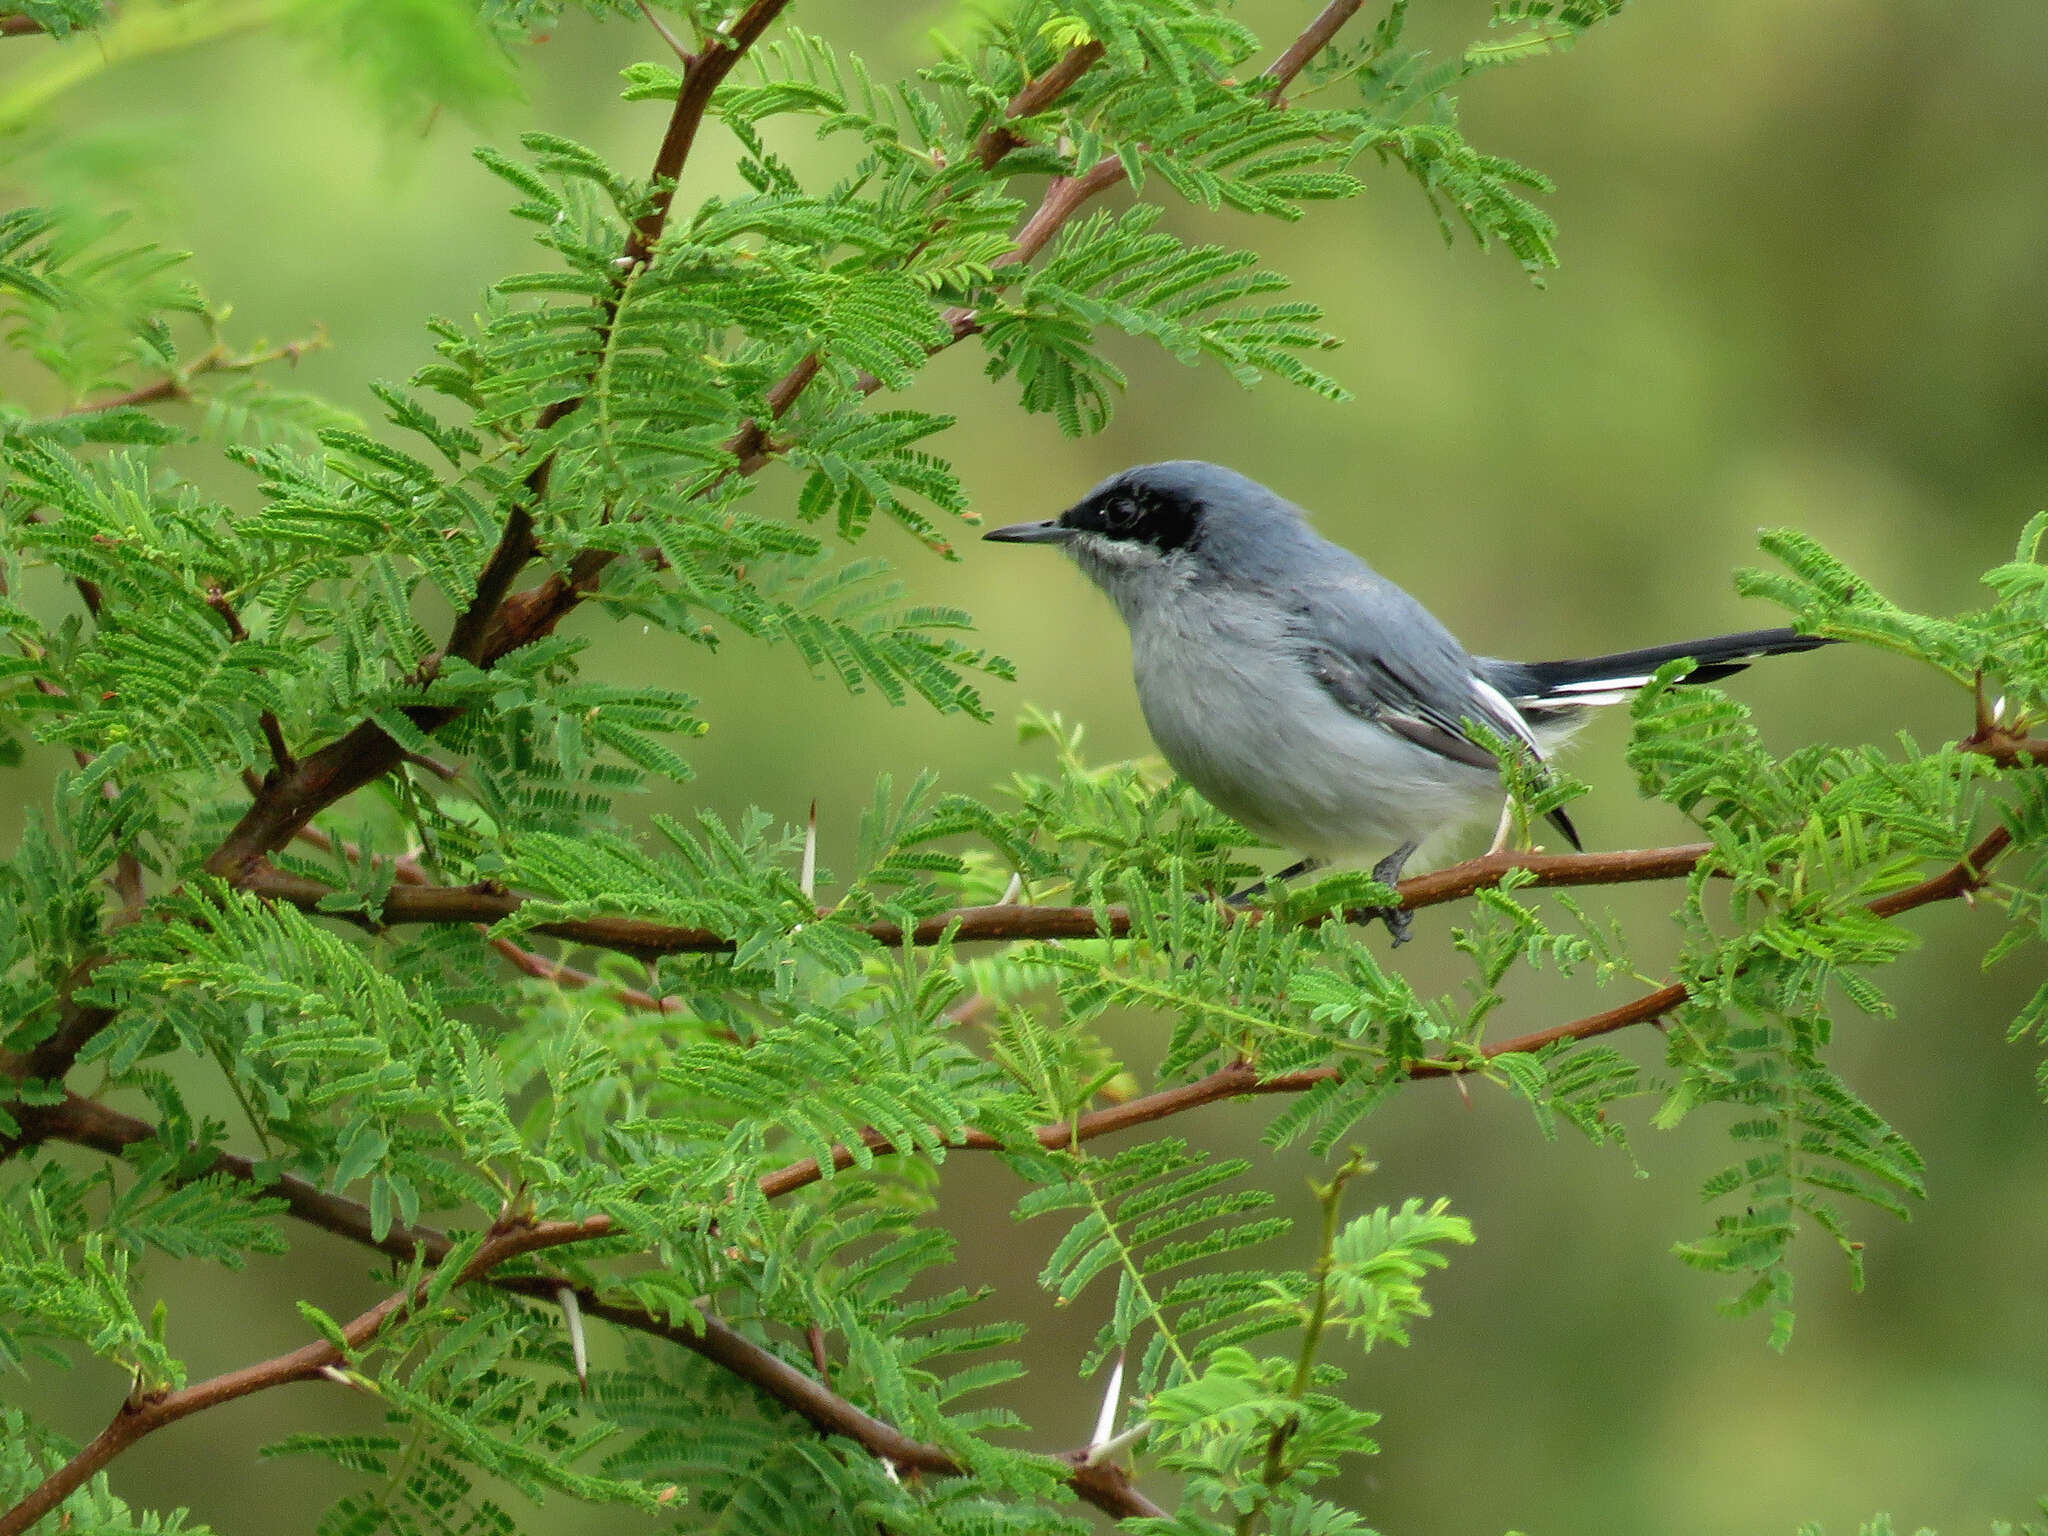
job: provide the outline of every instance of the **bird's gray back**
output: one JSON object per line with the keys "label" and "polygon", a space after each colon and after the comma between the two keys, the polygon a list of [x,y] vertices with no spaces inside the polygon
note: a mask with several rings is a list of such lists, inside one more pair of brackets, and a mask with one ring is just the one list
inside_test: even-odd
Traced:
{"label": "bird's gray back", "polygon": [[1473,660],[1445,626],[1408,592],[1372,569],[1360,556],[1318,535],[1299,510],[1275,497],[1269,516],[1217,519],[1206,531],[1197,555],[1200,581],[1233,591],[1249,590],[1285,617],[1288,630],[1305,652],[1322,647],[1369,671],[1386,673],[1402,689],[1423,699],[1455,701],[1470,697]]}

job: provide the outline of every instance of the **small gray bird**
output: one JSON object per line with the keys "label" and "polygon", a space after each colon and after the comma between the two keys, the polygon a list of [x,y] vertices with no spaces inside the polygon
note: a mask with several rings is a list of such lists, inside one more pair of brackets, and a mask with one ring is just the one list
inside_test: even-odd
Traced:
{"label": "small gray bird", "polygon": [[[1521,742],[1540,761],[1577,728],[1587,707],[1626,701],[1664,662],[1687,656],[1698,663],[1686,682],[1718,680],[1760,656],[1808,650],[1829,642],[1779,627],[1577,660],[1525,663],[1471,656],[1415,598],[1312,529],[1301,509],[1243,474],[1207,462],[1180,460],[1133,468],[1104,481],[1055,520],[999,527],[983,536],[995,542],[1058,543],[1115,602],[1131,634],[1136,687],[1151,735],[1168,762],[1212,803],[1251,829],[1305,855],[1276,879],[1392,848],[1373,873],[1390,886],[1423,841],[1487,813],[1502,792],[1498,760],[1468,729],[1469,720],[1505,742]],[[1575,848],[1582,845],[1569,819],[1558,809],[1550,817]],[[1409,914],[1389,914],[1396,944],[1406,938]]]}

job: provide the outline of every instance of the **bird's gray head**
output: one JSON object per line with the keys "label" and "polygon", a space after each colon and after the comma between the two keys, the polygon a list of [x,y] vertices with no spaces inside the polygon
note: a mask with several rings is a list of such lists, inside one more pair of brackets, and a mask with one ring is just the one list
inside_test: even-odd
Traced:
{"label": "bird's gray head", "polygon": [[992,542],[1059,543],[1130,618],[1134,607],[1159,586],[1209,576],[1259,581],[1285,569],[1288,558],[1316,540],[1299,509],[1259,483],[1235,471],[1199,460],[1176,460],[1131,468],[1102,482],[1055,520],[999,527],[983,536]]}

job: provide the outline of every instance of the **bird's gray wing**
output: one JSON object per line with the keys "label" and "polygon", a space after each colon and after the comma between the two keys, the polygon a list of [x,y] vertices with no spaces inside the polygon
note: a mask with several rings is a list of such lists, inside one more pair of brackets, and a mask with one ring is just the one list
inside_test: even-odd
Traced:
{"label": "bird's gray wing", "polygon": [[1502,739],[1522,742],[1540,757],[1529,726],[1512,704],[1478,673],[1472,659],[1439,622],[1406,593],[1377,576],[1363,574],[1292,594],[1289,629],[1312,676],[1340,706],[1444,757],[1479,768],[1495,769],[1498,759],[1466,729],[1466,720],[1478,721]]}
{"label": "bird's gray wing", "polygon": [[1498,766],[1494,756],[1456,727],[1446,728],[1407,690],[1389,686],[1394,680],[1384,673],[1372,671],[1326,645],[1310,645],[1304,654],[1313,677],[1335,701],[1351,713],[1380,725],[1439,755],[1486,770]]}
{"label": "bird's gray wing", "polygon": [[[1441,624],[1407,593],[1363,569],[1296,595],[1290,607],[1290,631],[1311,674],[1338,705],[1448,759],[1481,768],[1498,768],[1498,759],[1467,729],[1466,720],[1480,723],[1501,740],[1521,742],[1541,764],[1543,755],[1526,719]],[[1545,814],[1575,849],[1584,846],[1569,816],[1560,805]]]}

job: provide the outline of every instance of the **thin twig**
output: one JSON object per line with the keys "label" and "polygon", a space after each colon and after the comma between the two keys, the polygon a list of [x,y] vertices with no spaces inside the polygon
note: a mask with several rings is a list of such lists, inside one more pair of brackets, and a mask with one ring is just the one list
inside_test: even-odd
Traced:
{"label": "thin twig", "polygon": [[[662,998],[641,990],[609,982],[600,977],[521,946],[509,938],[489,938],[490,947],[523,973],[571,990],[603,986],[614,999],[628,1007],[667,1014],[683,1011],[686,1005],[678,998]],[[350,863],[362,863],[363,852],[352,843],[334,838],[315,826],[300,828],[295,838],[328,853],[338,848]],[[392,860],[394,881],[404,885],[427,886],[431,880],[416,858],[402,856]],[[487,925],[477,924],[479,933],[487,933]]]}
{"label": "thin twig", "polygon": [[1010,151],[1028,142],[1010,126],[1014,121],[1044,112],[1059,100],[1104,54],[1104,45],[1092,39],[1069,50],[1049,71],[1027,83],[1007,105],[1001,122],[993,124],[978,136],[973,152],[985,170],[992,171]]}
{"label": "thin twig", "polygon": [[161,378],[119,394],[73,405],[60,414],[66,417],[189,398],[191,384],[197,377],[218,372],[250,372],[274,362],[285,361],[295,365],[305,354],[325,348],[330,343],[323,329],[310,337],[261,352],[237,356],[218,344],[191,362]]}
{"label": "thin twig", "polygon": [[637,5],[646,19],[686,67],[695,61],[690,51],[662,20],[645,0],[636,0]]}
{"label": "thin twig", "polygon": [[1272,83],[1266,94],[1267,101],[1276,107],[1281,106],[1284,91],[1314,57],[1326,47],[1361,8],[1363,0],[1333,0],[1261,77]]}
{"label": "thin twig", "polygon": [[[1591,886],[1677,878],[1689,875],[1712,850],[1704,843],[1656,849],[1587,854],[1501,852],[1402,881],[1397,889],[1403,909],[1416,910],[1457,900],[1498,884],[1512,872],[1527,871],[1539,887]],[[1127,936],[1131,927],[1128,911],[1121,907],[997,905],[954,908],[927,918],[910,929],[909,942],[924,948],[950,935],[957,942],[990,942]],[[650,960],[668,954],[728,951],[735,940],[716,931],[627,917],[597,917],[535,924],[532,932]],[[493,924],[518,913],[530,898],[490,886],[421,886],[394,888],[374,915],[354,919],[378,926],[466,922]],[[314,912],[333,889],[321,883],[265,864],[244,879],[243,889]],[[901,947],[907,935],[899,924],[874,921],[859,930],[886,947]],[[1265,915],[1258,909],[1224,908],[1226,921],[1259,921]],[[1368,921],[1374,914],[1363,910],[1341,914],[1349,921]]]}
{"label": "thin twig", "polygon": [[[1024,141],[1007,126],[1010,121],[1046,111],[1103,57],[1103,46],[1092,41],[1070,50],[1049,72],[1028,83],[1006,106],[1003,122],[984,131],[976,141],[975,153],[985,168],[992,170],[1004,155]],[[768,391],[768,422],[750,419],[725,445],[742,474],[753,474],[767,463],[776,447],[771,434],[772,424],[781,420],[816,378],[822,366],[822,354],[813,350]],[[955,344],[977,330],[968,311],[948,310],[944,318],[949,327],[949,337],[933,351]],[[1034,254],[1046,237],[1040,237],[1022,257],[1015,250],[998,258],[995,265],[1008,265]],[[858,386],[863,394],[872,394],[882,387],[879,377],[862,372]],[[1045,213],[1045,202],[1021,229],[1018,249],[1023,250],[1025,234]],[[1045,196],[1050,201],[1055,193],[1049,188]]]}
{"label": "thin twig", "polygon": [[[276,771],[280,775],[289,774],[296,763],[284,738],[280,721],[273,710],[264,707],[259,714],[259,724],[272,756]],[[205,598],[207,606],[217,613],[227,626],[231,640],[238,644],[249,642],[250,636],[231,602],[218,585],[209,585]]]}

